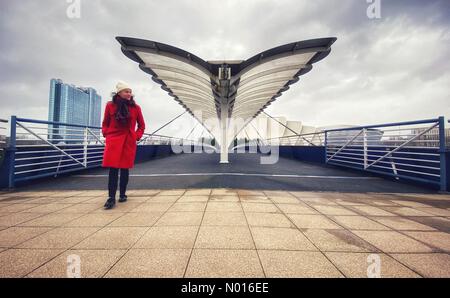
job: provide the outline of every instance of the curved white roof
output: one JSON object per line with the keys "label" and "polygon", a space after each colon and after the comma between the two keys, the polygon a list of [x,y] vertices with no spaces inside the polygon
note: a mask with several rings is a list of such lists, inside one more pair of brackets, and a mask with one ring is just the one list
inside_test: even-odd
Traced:
{"label": "curved white roof", "polygon": [[234,136],[254,118],[288,89],[290,85],[298,81],[300,76],[311,70],[312,64],[322,59],[328,55],[336,38],[324,38],[301,41],[280,46],[263,52],[243,61],[214,61],[208,62],[188,52],[172,46],[152,41],[126,37],[116,37],[122,47],[122,52],[128,57],[138,63],[140,68],[151,75],[153,80],[161,85],[164,90],[177,101],[193,116],[205,126],[205,120],[213,118],[220,121],[223,117],[243,119]]}

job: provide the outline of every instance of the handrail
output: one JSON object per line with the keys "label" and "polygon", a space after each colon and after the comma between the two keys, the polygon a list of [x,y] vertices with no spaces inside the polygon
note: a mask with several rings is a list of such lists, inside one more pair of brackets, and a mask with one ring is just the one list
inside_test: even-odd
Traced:
{"label": "handrail", "polygon": [[394,123],[380,124],[364,126],[358,126],[345,128],[341,128],[325,130],[323,131],[326,132],[343,131],[364,129],[371,128],[387,127],[396,126],[402,126],[406,125],[421,124],[434,123],[439,121],[439,117],[435,119],[431,119],[412,121],[400,122]]}
{"label": "handrail", "polygon": [[18,118],[17,116],[16,120],[21,122],[32,123],[47,124],[56,125],[67,126],[78,127],[87,128],[98,129],[102,129],[102,127],[92,126],[86,125],[74,124],[59,122],[51,121],[39,120],[23,118]]}
{"label": "handrail", "polygon": [[[325,130],[325,162],[328,164],[357,169],[388,176],[439,185],[441,191],[447,190],[445,146],[446,148],[446,141],[445,120],[442,116],[435,119],[431,119],[362,126],[338,129]],[[369,128],[379,131],[378,136],[368,135]],[[384,128],[398,126],[397,130]],[[352,131],[352,135],[340,133]],[[353,136],[354,131],[359,133]]]}

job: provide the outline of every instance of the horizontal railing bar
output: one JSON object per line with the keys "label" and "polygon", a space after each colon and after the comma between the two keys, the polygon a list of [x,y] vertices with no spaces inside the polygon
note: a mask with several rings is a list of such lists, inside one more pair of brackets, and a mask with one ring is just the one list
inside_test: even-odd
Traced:
{"label": "horizontal railing bar", "polygon": [[59,170],[58,172],[55,172],[40,174],[32,176],[18,177],[14,180],[17,182],[20,182],[27,181],[39,178],[47,177],[56,175],[57,174],[61,174],[76,171],[80,171],[97,167],[99,167],[95,165],[91,165],[93,166],[88,166],[84,168],[78,169]]}
{"label": "horizontal railing bar", "polygon": [[[384,143],[392,143],[390,142],[401,143],[409,140],[404,139],[406,140],[376,140],[376,141],[367,139],[369,140],[366,141],[373,143],[383,144]],[[439,143],[439,140],[418,139],[417,139],[410,142],[411,143],[425,143],[423,142],[430,143]],[[335,141],[333,140],[328,142],[331,144],[344,142],[349,139],[344,139],[346,140]],[[358,144],[362,144],[365,142],[362,140],[358,140],[352,142],[353,145]],[[373,147],[373,144],[369,144],[372,145]]]}
{"label": "horizontal railing bar", "polygon": [[[422,178],[415,177],[411,176],[407,176],[400,174],[395,174],[388,172],[376,171],[378,170],[372,169],[367,169],[366,171],[368,172],[380,174],[387,176],[396,177],[405,179],[410,180],[422,182],[429,183],[437,185],[440,185],[440,182],[438,181]],[[346,167],[354,169],[361,170],[360,168],[348,165],[346,165]],[[331,165],[335,165],[342,166],[342,165],[331,161],[330,163]]]}
{"label": "horizontal railing bar", "polygon": [[[406,160],[423,162],[434,163],[440,163],[440,160],[432,160],[418,159],[399,157],[395,157],[393,156],[388,158],[395,160]],[[348,153],[343,153],[347,155],[359,156],[364,157],[364,154]],[[381,157],[378,155],[374,155],[368,154],[367,157],[371,157],[376,158]]]}
{"label": "horizontal railing bar", "polygon": [[[386,163],[390,164],[394,163],[396,165],[407,166],[409,167],[422,168],[439,171],[441,169],[438,167],[433,167],[418,165],[410,164],[406,164],[397,162],[387,161],[379,161],[376,163]],[[349,157],[345,156],[338,156],[336,157],[342,158],[354,160],[358,160],[364,161],[364,159],[358,158]],[[368,160],[371,161],[373,160]],[[334,159],[333,157],[332,159]]]}
{"label": "horizontal railing bar", "polygon": [[[414,171],[411,170],[399,169],[397,167],[396,171],[400,171],[405,172],[417,174],[431,176],[436,177],[440,177],[440,175],[439,174],[435,174],[422,172]],[[392,170],[392,168],[391,167],[387,167],[376,165],[372,165],[369,167],[374,167],[387,169]]]}
{"label": "horizontal railing bar", "polygon": [[[380,131],[385,132],[400,131],[413,130],[419,130],[424,129],[424,130],[428,127],[424,126],[422,127],[409,127],[393,129],[384,129]],[[430,130],[433,131],[433,130],[434,129]],[[436,129],[438,128],[433,128]]]}
{"label": "horizontal railing bar", "polygon": [[102,153],[98,154],[99,153],[95,154],[94,154],[87,156],[87,159],[96,158],[101,157],[103,160],[103,154]]}
{"label": "horizontal railing bar", "polygon": [[[399,151],[397,151],[392,154],[406,154],[419,155],[436,156],[440,156],[440,154],[438,153],[428,153],[404,151],[397,150]],[[379,150],[371,149],[366,151],[374,152],[378,152],[385,153],[389,152],[389,150]],[[364,151],[364,149],[355,149],[357,148],[351,149],[347,148],[342,150],[353,151]],[[327,148],[327,151],[335,151],[339,148]]]}
{"label": "horizontal railing bar", "polygon": [[[80,140],[77,138],[72,138],[75,137],[82,137],[81,140],[84,140],[84,133],[79,133],[81,134],[54,134],[55,136],[57,135],[65,138],[47,138],[48,141],[53,140]],[[32,134],[26,133],[16,133],[16,135],[30,135]],[[49,136],[49,134],[36,134],[34,135],[41,136]],[[96,137],[92,135],[89,135],[88,137],[89,139],[93,139]],[[97,137],[101,138],[100,134],[99,136],[98,134]],[[72,137],[70,138],[66,138],[67,137]],[[18,139],[21,140],[25,140],[23,139]]]}
{"label": "horizontal railing bar", "polygon": [[338,159],[332,158],[334,159],[331,159],[327,162],[332,161],[336,161],[350,163],[359,165],[364,166],[364,165],[363,163],[359,163],[343,160]]}
{"label": "horizontal railing bar", "polygon": [[[332,160],[336,158],[342,158],[354,160],[363,161],[363,159],[358,158],[350,157],[339,155],[334,155],[334,157],[329,159],[330,160]],[[332,156],[331,154],[330,157]]]}
{"label": "horizontal railing bar", "polygon": [[[399,151],[394,152],[394,154],[406,154],[421,155],[440,156],[440,154],[438,153],[427,153],[417,152],[401,151],[397,150]],[[353,151],[364,152],[364,149],[350,148],[345,148],[341,150],[344,151]],[[390,151],[388,150],[381,150],[369,149],[366,151],[371,152],[375,152],[386,153]],[[327,151],[335,151],[339,148],[327,148]]]}
{"label": "horizontal railing bar", "polygon": [[[345,160],[340,159],[343,158],[354,160],[359,160],[359,159],[348,157],[339,156],[338,158],[335,157],[329,160],[329,161],[333,160],[335,161],[351,163],[360,165],[364,166],[364,163],[360,163],[352,162]],[[395,170],[400,171],[413,173],[426,175],[440,177],[440,175],[438,174],[434,174],[423,172],[421,172],[409,170],[400,169],[396,168]],[[386,169],[393,170],[392,167],[388,167],[377,165],[372,165],[368,168],[373,167],[383,168]],[[363,170],[363,169],[364,168],[360,169]],[[412,165],[407,165],[410,166]],[[439,170],[441,169],[436,169]]]}
{"label": "horizontal railing bar", "polygon": [[[83,139],[47,139],[47,141],[56,143],[56,141],[63,142],[67,141],[74,142],[78,142],[82,143],[84,141],[84,137]],[[35,141],[39,139],[18,139],[15,141],[19,142],[20,141],[24,142]]]}
{"label": "horizontal railing bar", "polygon": [[84,167],[77,163],[73,163],[73,164],[57,166],[50,167],[44,168],[42,168],[30,170],[18,172],[14,172],[15,176],[16,175],[27,173],[39,171],[43,171],[46,170],[62,168],[72,166],[76,166],[81,167],[82,170]]}
{"label": "horizontal railing bar", "polygon": [[[18,158],[14,159],[17,161],[30,160],[41,159],[54,158],[63,157],[67,155],[47,155],[49,156],[43,155],[45,156],[37,156],[22,158]],[[104,154],[103,153],[103,152],[89,152],[88,155]],[[70,154],[71,156],[84,155],[84,152],[79,152],[81,153],[74,153]]]}
{"label": "horizontal railing bar", "polygon": [[[50,164],[55,163],[71,162],[76,165],[78,163],[74,163],[74,161],[70,159],[62,160],[63,159],[59,160],[51,161],[35,163],[23,164],[15,165],[15,168],[20,168],[33,166],[40,165]],[[80,162],[83,162],[84,158],[74,158]]]}
{"label": "horizontal railing bar", "polygon": [[[31,144],[29,145],[16,145],[16,147],[22,147],[20,148],[27,147],[51,147],[50,145],[40,144]],[[67,147],[67,146],[71,147],[76,146],[83,146],[83,144],[55,144],[53,145],[58,145],[62,147]],[[90,144],[93,145],[95,144]]]}
{"label": "horizontal railing bar", "polygon": [[[431,147],[421,146],[403,146],[402,149],[406,148],[413,149],[431,149],[438,150],[439,148],[440,147],[436,147],[430,146]],[[345,147],[363,147],[360,145],[348,145]],[[370,147],[379,147],[383,145],[373,145],[371,146],[367,146]],[[330,146],[337,147],[344,147],[341,145],[332,145]],[[394,147],[393,145],[389,145],[389,147]]]}
{"label": "horizontal railing bar", "polygon": [[[411,167],[427,169],[440,171],[440,167],[433,167],[418,165],[411,164],[407,164],[396,162],[392,162],[394,163],[397,167],[397,165]],[[393,163],[388,161],[387,161],[379,161],[376,163],[385,163],[390,164]]]}
{"label": "horizontal railing bar", "polygon": [[[50,131],[38,133],[35,132],[35,135],[44,135],[42,136],[49,135],[75,135],[73,136],[83,135],[85,131],[86,130],[79,130],[75,131],[71,131],[71,133],[61,132],[48,132]],[[31,133],[27,132],[16,132],[17,135],[28,135]],[[65,130],[63,131],[67,131],[69,130]],[[75,132],[77,133],[74,133]]]}
{"label": "horizontal railing bar", "polygon": [[[44,127],[30,126],[25,126],[30,129],[40,130],[53,131],[57,131],[61,130],[66,131],[75,131],[84,132],[84,129],[77,129],[62,127],[52,128],[48,128],[48,126]],[[24,130],[23,128],[19,127],[16,128],[19,130]],[[52,132],[51,133],[55,134],[58,132]],[[97,130],[96,128],[95,130]]]}
{"label": "horizontal railing bar", "polygon": [[[415,159],[396,157],[388,157],[389,159],[393,161],[396,160],[406,160],[423,162],[432,163],[440,163],[440,161],[438,160],[431,160]],[[335,155],[339,157],[347,158],[346,154],[347,155],[356,156],[362,157],[359,159],[364,160],[364,155],[360,154],[347,153],[343,153],[346,155]],[[381,156],[373,155],[366,155],[367,157],[378,158]],[[327,152],[327,156],[331,156],[333,155]],[[392,161],[387,161],[385,162],[389,163]],[[395,162],[393,163],[399,164],[401,164],[397,162]],[[372,161],[374,160],[370,160],[368,161]],[[352,157],[347,157],[350,158]]]}
{"label": "horizontal railing bar", "polygon": [[[57,151],[59,152],[59,150],[55,149],[52,149],[50,150],[29,151],[18,151],[14,154],[23,154],[40,153],[45,153],[49,152],[51,153]],[[87,147],[88,150],[104,150],[103,145],[90,145],[93,146],[102,146],[100,147]],[[82,147],[80,148],[68,149],[64,149],[64,151],[68,151],[83,150],[84,148]]]}
{"label": "horizontal railing bar", "polygon": [[104,159],[97,159],[99,160],[87,161],[87,163],[89,163],[100,162]]}
{"label": "horizontal railing bar", "polygon": [[76,127],[81,127],[86,128],[84,127],[96,129],[101,129],[101,127],[92,126],[86,125],[73,124],[67,123],[57,122],[40,120],[21,118],[16,118],[16,121],[21,122],[33,123],[46,124],[58,125]]}
{"label": "horizontal railing bar", "polygon": [[366,129],[373,128],[388,127],[397,126],[401,126],[417,124],[438,123],[440,119],[436,118],[438,119],[429,119],[413,121],[402,122],[392,123],[382,124],[363,126],[359,126],[355,127],[326,130],[324,131],[328,133],[331,132],[341,131],[356,130]]}
{"label": "horizontal railing bar", "polygon": [[[395,142],[402,141],[406,141],[409,139],[392,139],[391,137],[387,136],[386,137],[378,138],[369,138],[371,137],[366,138],[366,141],[375,142],[388,142],[397,141]],[[432,141],[439,142],[439,139],[437,138],[433,135],[433,138],[427,137],[417,139],[413,141]],[[348,140],[352,138],[345,137],[347,138],[328,138],[327,140],[331,142],[343,142]],[[364,138],[360,137],[357,137],[354,142],[360,142],[364,141]],[[407,137],[415,136],[416,135],[411,135]]]}

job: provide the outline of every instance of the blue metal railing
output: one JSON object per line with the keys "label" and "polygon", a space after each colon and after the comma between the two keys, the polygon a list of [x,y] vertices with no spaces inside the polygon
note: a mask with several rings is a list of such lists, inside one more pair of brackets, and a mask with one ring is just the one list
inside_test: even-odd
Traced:
{"label": "blue metal railing", "polygon": [[8,124],[8,120],[4,119],[0,119],[0,149],[5,148],[6,146],[6,132],[7,130],[6,125]]}
{"label": "blue metal railing", "polygon": [[[10,123],[9,143],[6,148],[5,161],[8,172],[8,186],[13,188],[16,183],[51,176],[55,176],[64,173],[101,166],[104,148],[104,138],[101,133],[101,127],[22,118],[11,116]],[[174,144],[193,145],[199,145],[198,141],[172,137],[158,134],[144,134],[142,140],[136,145],[170,145]],[[9,122],[4,119],[0,124]]]}
{"label": "blue metal railing", "polygon": [[430,184],[438,185],[442,191],[446,191],[447,187],[446,166],[446,142],[444,117],[432,119],[354,127],[339,129],[325,130],[325,159],[327,164],[342,166],[393,177],[397,179],[405,179]]}
{"label": "blue metal railing", "polygon": [[1,166],[5,158],[6,154],[6,150],[7,142],[6,144],[7,139],[6,136],[7,132],[7,128],[8,120],[4,119],[0,119],[0,166]]}
{"label": "blue metal railing", "polygon": [[93,126],[20,118],[11,115],[10,126],[10,135],[8,147],[9,179],[8,187],[14,187],[15,183],[50,176],[56,176],[60,174],[100,166],[104,147],[104,140],[100,134],[101,128]]}

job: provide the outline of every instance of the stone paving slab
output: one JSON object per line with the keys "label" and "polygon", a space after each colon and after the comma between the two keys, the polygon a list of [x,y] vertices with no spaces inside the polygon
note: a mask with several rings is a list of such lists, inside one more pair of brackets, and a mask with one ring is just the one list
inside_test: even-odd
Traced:
{"label": "stone paving slab", "polygon": [[132,249],[125,254],[108,272],[104,277],[178,277],[183,276],[188,262],[191,251],[190,249]]}
{"label": "stone paving slab", "polygon": [[[360,278],[367,277],[368,271],[368,264],[372,264],[374,254],[368,253],[331,252],[326,252],[325,254],[334,265],[347,277]],[[378,254],[374,256],[379,257],[380,265],[379,276],[383,278],[391,278],[420,277],[420,275],[416,273],[393,258],[385,254]]]}
{"label": "stone paving slab", "polygon": [[67,277],[68,257],[79,256],[81,277],[367,277],[372,260],[380,260],[379,277],[450,277],[450,196],[441,194],[393,193],[360,193],[314,192],[217,188],[213,189],[129,189],[127,203],[117,203],[113,210],[103,210],[107,192],[102,190],[62,191],[19,191],[0,194],[0,277]]}
{"label": "stone paving slab", "polygon": [[192,254],[186,273],[185,277],[196,278],[202,277],[205,278],[222,278],[226,277],[231,278],[260,278],[265,276],[257,253],[255,250],[226,250],[204,249],[195,249]]}

